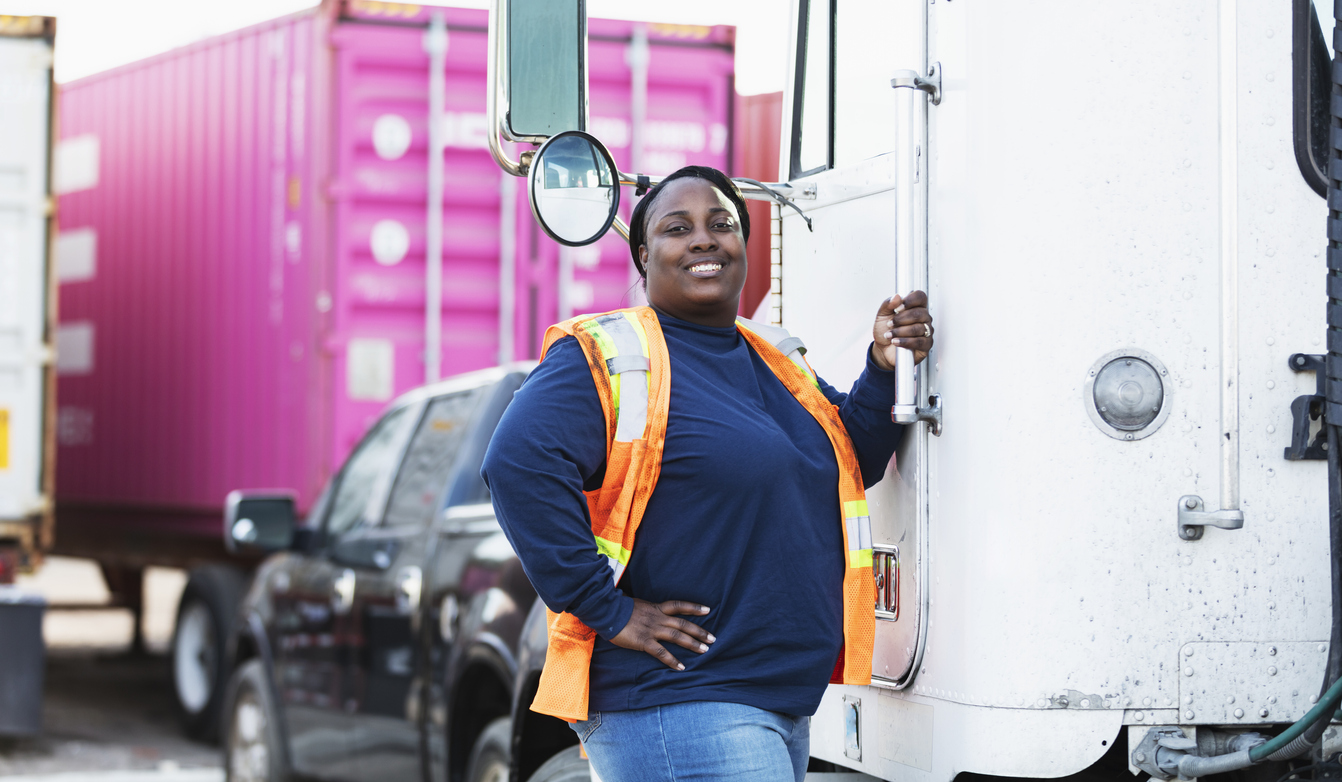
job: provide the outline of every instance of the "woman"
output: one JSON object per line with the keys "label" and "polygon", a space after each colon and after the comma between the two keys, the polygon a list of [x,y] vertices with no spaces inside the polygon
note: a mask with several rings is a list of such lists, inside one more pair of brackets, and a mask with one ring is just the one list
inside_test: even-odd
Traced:
{"label": "woman", "polygon": [[[659,473],[637,526],[637,548],[594,542],[599,489],[612,483],[607,475],[611,395],[593,339],[558,338],[514,398],[495,433],[483,466],[500,522],[539,594],[548,607],[595,631],[587,680],[558,682],[560,689],[589,685],[588,703],[570,718],[603,782],[700,779],[803,780],[809,755],[809,720],[837,669],[870,671],[871,579],[869,541],[865,563],[842,554],[858,545],[838,510],[860,486],[844,487],[843,454],[861,471],[860,484],[880,481],[903,428],[891,422],[896,347],[910,348],[919,362],[933,346],[931,321],[922,292],[884,300],[877,310],[865,371],[846,396],[808,374],[824,398],[786,378],[791,365],[735,319],[746,274],[745,244],[750,228],[746,205],[734,184],[715,168],[682,168],[649,191],[630,217],[630,248],[652,308],[646,342],[664,343],[671,378]],[[553,616],[545,676],[555,664],[556,623]],[[861,621],[868,623],[866,650],[851,643]],[[863,589],[851,590],[855,573]]]}

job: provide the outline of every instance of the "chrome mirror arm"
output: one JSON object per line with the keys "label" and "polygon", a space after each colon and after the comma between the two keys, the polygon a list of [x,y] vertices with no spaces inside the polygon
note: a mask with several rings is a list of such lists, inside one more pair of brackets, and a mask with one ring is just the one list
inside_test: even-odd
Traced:
{"label": "chrome mirror arm", "polygon": [[[814,200],[817,196],[816,186],[812,184],[800,189],[788,183],[762,183],[756,180],[743,177],[732,177],[732,181],[737,184],[743,197],[748,200],[775,201],[780,205],[789,207],[796,211],[806,223],[809,230],[814,231],[812,221],[792,199]],[[619,172],[618,177],[621,185],[647,188],[658,184],[666,177],[658,176],[648,176]],[[614,224],[615,229],[628,240],[627,227],[618,218]]]}
{"label": "chrome mirror arm", "polygon": [[[530,157],[524,153],[521,161],[514,161],[509,158],[500,137],[503,131],[500,108],[501,77],[506,74],[501,58],[501,48],[499,43],[502,0],[490,0],[487,33],[487,132],[489,150],[494,160],[506,174],[518,177],[526,176],[529,167]],[[431,118],[431,121],[441,121],[441,118]]]}

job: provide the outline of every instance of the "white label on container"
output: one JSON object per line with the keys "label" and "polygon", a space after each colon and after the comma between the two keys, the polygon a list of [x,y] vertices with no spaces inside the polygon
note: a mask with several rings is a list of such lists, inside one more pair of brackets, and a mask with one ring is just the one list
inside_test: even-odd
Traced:
{"label": "white label on container", "polygon": [[595,269],[599,266],[601,258],[601,248],[599,244],[593,244],[585,246],[572,248],[571,256],[574,264],[577,268],[589,271]]}
{"label": "white label on container", "polygon": [[591,118],[589,127],[591,134],[598,138],[609,148],[620,148],[627,147],[631,141],[631,132],[630,123],[625,119],[616,117],[596,116]]}
{"label": "white label on container", "polygon": [[84,321],[59,324],[56,334],[56,372],[61,375],[83,375],[92,374],[94,367],[94,354],[95,328],[93,322]]}
{"label": "white label on container", "polygon": [[382,159],[391,161],[401,158],[409,148],[412,142],[412,131],[408,122],[401,116],[394,114],[384,114],[375,121],[373,128],[373,143],[376,154]]}
{"label": "white label on container", "polygon": [[486,149],[488,145],[488,123],[485,113],[461,112],[445,112],[443,118],[444,146],[453,148],[476,149]]}
{"label": "white label on container", "polygon": [[94,188],[99,182],[99,138],[95,135],[87,134],[62,140],[56,146],[54,188],[57,194],[64,194]]}
{"label": "white label on container", "polygon": [[88,227],[59,232],[55,249],[57,278],[60,283],[67,283],[92,280],[96,273],[96,258],[97,234],[95,228]]}
{"label": "white label on container", "polygon": [[399,263],[408,253],[410,242],[410,238],[407,230],[403,224],[398,221],[390,219],[385,219],[377,222],[373,227],[370,238],[370,247],[375,260],[380,264],[390,266]]}
{"label": "white label on container", "polygon": [[347,395],[351,400],[372,401],[387,401],[393,396],[394,366],[394,344],[388,339],[356,338],[350,340],[347,347]]}
{"label": "white label on container", "polygon": [[58,409],[57,418],[57,435],[58,443],[63,446],[86,445],[93,442],[93,412],[88,409],[70,406],[62,406]]}

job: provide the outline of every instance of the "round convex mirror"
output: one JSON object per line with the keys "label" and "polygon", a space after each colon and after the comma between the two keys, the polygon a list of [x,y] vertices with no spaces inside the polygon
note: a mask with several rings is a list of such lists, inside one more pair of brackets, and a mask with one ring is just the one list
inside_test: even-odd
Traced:
{"label": "round convex mirror", "polygon": [[531,163],[529,175],[529,198],[534,216],[548,235],[564,245],[580,246],[594,243],[608,230],[617,213],[620,197],[617,169],[609,152],[594,137],[579,131],[566,131],[550,138],[538,150]]}

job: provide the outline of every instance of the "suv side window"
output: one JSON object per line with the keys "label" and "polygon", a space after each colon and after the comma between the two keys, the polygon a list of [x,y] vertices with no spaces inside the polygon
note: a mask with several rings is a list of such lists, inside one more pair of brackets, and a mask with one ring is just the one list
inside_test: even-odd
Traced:
{"label": "suv side window", "polygon": [[327,535],[338,536],[358,526],[375,522],[378,516],[377,501],[393,468],[396,456],[404,442],[407,431],[414,422],[413,410],[418,409],[414,404],[393,411],[384,417],[362,441],[346,462],[335,491],[326,524]]}
{"label": "suv side window", "polygon": [[480,399],[489,387],[485,386],[437,398],[431,401],[417,431],[412,439],[392,489],[384,521],[386,525],[423,525],[430,520],[442,497]]}

